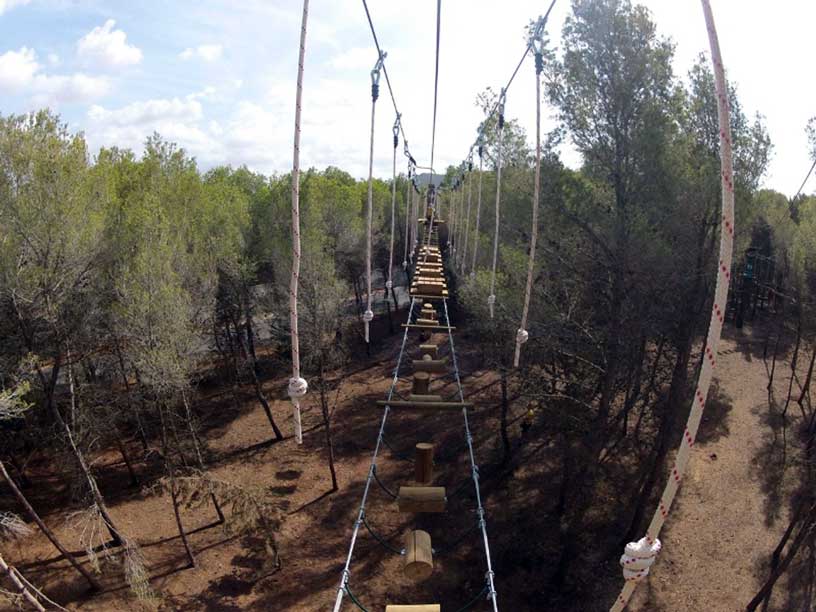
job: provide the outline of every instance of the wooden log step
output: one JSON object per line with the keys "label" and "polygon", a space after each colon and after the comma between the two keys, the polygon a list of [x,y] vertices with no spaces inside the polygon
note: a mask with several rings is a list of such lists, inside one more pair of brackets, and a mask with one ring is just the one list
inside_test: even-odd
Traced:
{"label": "wooden log step", "polygon": [[432,443],[420,442],[415,445],[415,482],[419,485],[430,485],[433,479],[433,466],[434,446]]}
{"label": "wooden log step", "polygon": [[435,309],[428,309],[424,308],[420,311],[420,315],[422,319],[437,320],[437,313]]}
{"label": "wooden log step", "polygon": [[430,373],[421,371],[416,371],[413,376],[412,387],[412,397],[416,395],[426,395],[429,393]]}
{"label": "wooden log step", "polygon": [[434,326],[438,326],[439,324],[438,320],[433,319],[417,318],[415,322],[415,323],[419,325]]}
{"label": "wooden log step", "polygon": [[386,612],[441,612],[441,608],[439,604],[423,604],[401,605],[396,605],[392,604],[386,606]]}
{"label": "wooden log step", "polygon": [[404,539],[404,546],[405,552],[403,570],[404,574],[411,580],[415,582],[419,582],[425,580],[431,576],[433,572],[433,557],[430,533],[420,530],[415,530],[407,533]]}
{"label": "wooden log step", "polygon": [[444,487],[419,486],[400,486],[397,500],[399,512],[406,513],[440,513],[446,511],[446,493]]}
{"label": "wooden log step", "polygon": [[379,400],[375,403],[379,406],[389,406],[392,408],[422,410],[434,411],[455,410],[460,410],[463,408],[470,408],[474,405],[470,402],[446,401],[415,401],[410,400]]}
{"label": "wooden log step", "polygon": [[425,360],[425,356],[429,356],[432,359],[438,359],[438,352],[439,348],[438,345],[428,343],[424,343],[419,345],[420,352]]}
{"label": "wooden log step", "polygon": [[448,369],[447,360],[421,359],[423,360],[413,360],[412,364],[413,366],[414,372],[441,373],[446,373]]}

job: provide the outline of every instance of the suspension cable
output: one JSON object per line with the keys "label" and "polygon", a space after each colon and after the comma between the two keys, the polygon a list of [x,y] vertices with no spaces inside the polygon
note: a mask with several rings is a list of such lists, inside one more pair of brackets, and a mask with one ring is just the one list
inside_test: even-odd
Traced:
{"label": "suspension cable", "polygon": [[[484,509],[481,497],[479,479],[479,470],[475,458],[473,447],[473,438],[470,430],[468,416],[468,408],[463,406],[462,411],[471,467],[471,475],[476,496],[478,522],[482,535],[487,566],[486,577],[488,592],[487,596],[492,602],[494,612],[498,612],[497,594],[495,588],[491,557]],[[447,299],[442,299],[446,324],[448,328],[448,335],[452,364],[460,401],[464,402],[464,395],[460,376],[447,304]]]}
{"label": "suspension cable", "polygon": [[437,112],[438,92],[439,60],[440,52],[441,7],[441,0],[437,0],[436,36],[435,64],[434,83],[433,113],[431,147],[430,157],[431,177],[431,183],[433,183],[435,142]]}
{"label": "suspension cable", "polygon": [[[347,588],[350,575],[350,567],[359,531],[363,523],[366,503],[376,468],[376,462],[380,449],[383,444],[385,427],[390,411],[390,407],[386,405],[383,414],[364,489],[357,520],[354,525],[348,553],[337,594],[334,608],[334,612],[339,612],[344,595],[349,593]],[[409,330],[406,326],[387,398],[391,400],[399,378],[399,373],[405,352]],[[412,298],[409,308],[408,319],[410,321],[415,306],[416,298]]]}
{"label": "suspension cable", "polygon": [[[371,33],[379,56],[383,53],[381,48],[379,42],[373,22],[366,0],[362,0]],[[399,116],[402,116],[397,106],[395,97],[386,66],[383,64],[382,70],[385,77],[386,83],[392,102],[395,114]],[[407,143],[408,140],[404,128],[404,122],[400,122],[400,132],[403,138],[403,141]]]}

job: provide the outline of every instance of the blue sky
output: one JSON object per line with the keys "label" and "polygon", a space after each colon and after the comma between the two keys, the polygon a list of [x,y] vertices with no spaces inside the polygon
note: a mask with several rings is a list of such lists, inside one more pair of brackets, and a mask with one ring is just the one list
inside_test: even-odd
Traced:
{"label": "blue sky", "polygon": [[[84,131],[93,150],[112,144],[137,150],[154,130],[185,147],[204,168],[223,163],[244,164],[265,173],[284,172],[290,168],[295,79],[301,0],[186,1],[0,0],[0,113],[22,113],[48,104],[74,129]],[[804,125],[816,112],[816,84],[808,73],[810,30],[816,19],[816,3],[780,0],[772,6],[755,0],[712,0],[729,77],[737,84],[746,112],[763,112],[776,149],[765,184],[792,196],[809,167]],[[376,59],[361,0],[311,0],[307,50],[302,159],[305,166],[338,165],[359,177],[366,175],[370,114],[369,73]],[[473,139],[481,114],[474,104],[476,94],[490,84],[496,89],[508,78],[523,49],[523,30],[528,21],[546,10],[548,2],[521,0],[498,3],[492,0],[443,0],[437,166],[460,162]],[[412,152],[421,164],[429,157],[435,1],[369,0]],[[646,0],[662,33],[677,42],[675,72],[685,74],[698,53],[708,48],[698,0]],[[508,94],[507,111],[533,134],[534,82],[532,62],[528,60]],[[390,176],[393,109],[384,88],[377,109],[376,174]],[[548,28],[555,48],[569,1],[558,0]],[[566,145],[562,152],[568,165],[578,165],[578,156]],[[544,105],[545,127],[553,127],[552,111]],[[816,190],[816,179],[812,179],[807,190]]]}

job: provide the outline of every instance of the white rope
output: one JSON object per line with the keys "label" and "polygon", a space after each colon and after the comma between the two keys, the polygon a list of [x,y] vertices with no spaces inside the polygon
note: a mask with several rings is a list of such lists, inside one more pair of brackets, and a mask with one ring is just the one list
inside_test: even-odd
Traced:
{"label": "white rope", "polygon": [[395,225],[396,209],[396,159],[399,135],[400,116],[397,115],[393,129],[394,144],[393,159],[392,188],[391,219],[391,230],[389,248],[389,257],[387,278],[386,285],[386,298],[389,291],[393,290],[392,274]]}
{"label": "white rope", "polygon": [[497,131],[498,136],[497,147],[497,167],[496,186],[495,219],[494,244],[493,251],[492,270],[488,302],[491,320],[494,316],[494,305],[496,300],[495,291],[495,285],[497,265],[499,238],[500,212],[501,180],[502,160],[502,144],[504,121],[505,90],[502,90],[499,99]]}
{"label": "white rope", "polygon": [[480,216],[482,197],[482,180],[483,174],[482,170],[483,166],[483,146],[481,143],[478,148],[479,156],[479,175],[477,199],[477,205],[475,225],[475,233],[472,265],[471,270],[471,276],[475,275],[478,254],[478,250],[480,227]]}
{"label": "white rope", "polygon": [[372,231],[373,209],[373,163],[376,102],[379,94],[379,86],[380,72],[387,54],[381,51],[374,68],[371,72],[372,90],[372,100],[369,167],[367,209],[366,238],[366,272],[367,294],[367,308],[363,315],[365,339],[366,344],[370,342],[370,324],[374,317],[372,309],[372,282],[371,278],[372,258]]}
{"label": "white rope", "polygon": [[408,266],[408,260],[410,236],[411,195],[411,170],[409,165],[408,174],[408,178],[406,190],[405,205],[406,214],[405,219],[405,230],[403,238],[404,242],[404,247],[403,270],[407,272]]}
{"label": "white rope", "polygon": [[[697,386],[684,433],[671,473],[645,537],[635,544],[638,551],[654,551],[653,558],[660,546],[658,537],[670,510],[690,458],[691,448],[694,444],[713,375],[723,322],[730,278],[734,229],[734,193],[731,137],[727,87],[719,43],[709,0],[701,0],[710,44],[718,106],[722,187],[722,221],[717,279],[703,363],[699,375]],[[619,612],[625,608],[638,583],[648,574],[648,566],[628,579],[621,593],[611,609],[612,612]],[[633,550],[627,546],[627,554]],[[628,557],[625,553],[621,563]]]}
{"label": "white rope", "polygon": [[293,156],[292,189],[292,234],[293,238],[292,265],[290,284],[290,318],[292,365],[293,369],[288,388],[289,396],[292,402],[295,437],[298,444],[303,444],[300,401],[308,391],[308,384],[300,375],[300,362],[298,324],[298,292],[301,252],[299,209],[299,175],[300,171],[299,154],[301,127],[302,89],[304,66],[306,30],[309,0],[304,0],[298,66]]}
{"label": "white rope", "polygon": [[532,221],[530,247],[524,302],[520,326],[517,330],[513,365],[516,369],[519,366],[521,347],[529,339],[529,334],[526,328],[528,319],[532,288],[535,263],[536,245],[538,229],[538,215],[540,191],[541,141],[540,125],[541,121],[541,73],[543,69],[543,17],[539,22],[536,34],[531,42],[535,50],[536,90],[536,148],[534,188],[532,204]]}
{"label": "white rope", "polygon": [[462,253],[460,261],[460,270],[463,275],[465,272],[467,260],[467,251],[470,232],[470,222],[472,203],[472,160],[469,155],[468,190],[468,198],[464,234],[464,239],[462,243]]}

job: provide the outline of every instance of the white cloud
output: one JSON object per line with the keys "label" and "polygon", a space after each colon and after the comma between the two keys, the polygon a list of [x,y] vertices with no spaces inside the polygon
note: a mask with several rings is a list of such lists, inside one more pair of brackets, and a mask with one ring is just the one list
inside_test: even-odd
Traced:
{"label": "white cloud", "polygon": [[11,93],[18,93],[24,90],[31,82],[35,74],[40,68],[37,62],[35,50],[23,47],[18,51],[8,51],[0,56],[0,91]]}
{"label": "white cloud", "polygon": [[22,6],[28,4],[31,0],[0,0],[0,15],[18,6]]}
{"label": "white cloud", "polygon": [[109,18],[104,25],[96,27],[78,41],[77,47],[78,55],[86,64],[103,68],[111,68],[137,64],[142,61],[143,53],[138,47],[127,43],[127,36],[124,31],[118,29],[114,30],[115,20]]}
{"label": "white cloud", "polygon": [[59,66],[61,64],[61,60],[58,54],[54,53],[49,53],[47,57],[49,64],[53,67]]}
{"label": "white cloud", "polygon": [[37,60],[36,51],[23,46],[19,51],[9,51],[0,56],[0,92],[11,94],[31,94],[34,105],[41,106],[55,106],[62,102],[85,101],[104,96],[110,89],[110,84],[106,78],[90,76],[80,73],[69,75],[50,75],[42,72],[42,67]]}
{"label": "white cloud", "polygon": [[135,102],[115,110],[110,110],[98,105],[91,106],[88,113],[89,119],[102,125],[112,127],[133,127],[149,125],[164,122],[180,121],[195,122],[201,119],[203,115],[201,104],[190,96],[186,99],[155,99],[142,102]]}
{"label": "white cloud", "polygon": [[206,62],[212,62],[220,59],[223,53],[223,46],[219,44],[203,44],[193,48],[187,48],[178,55],[184,61],[195,58],[200,59]]}

